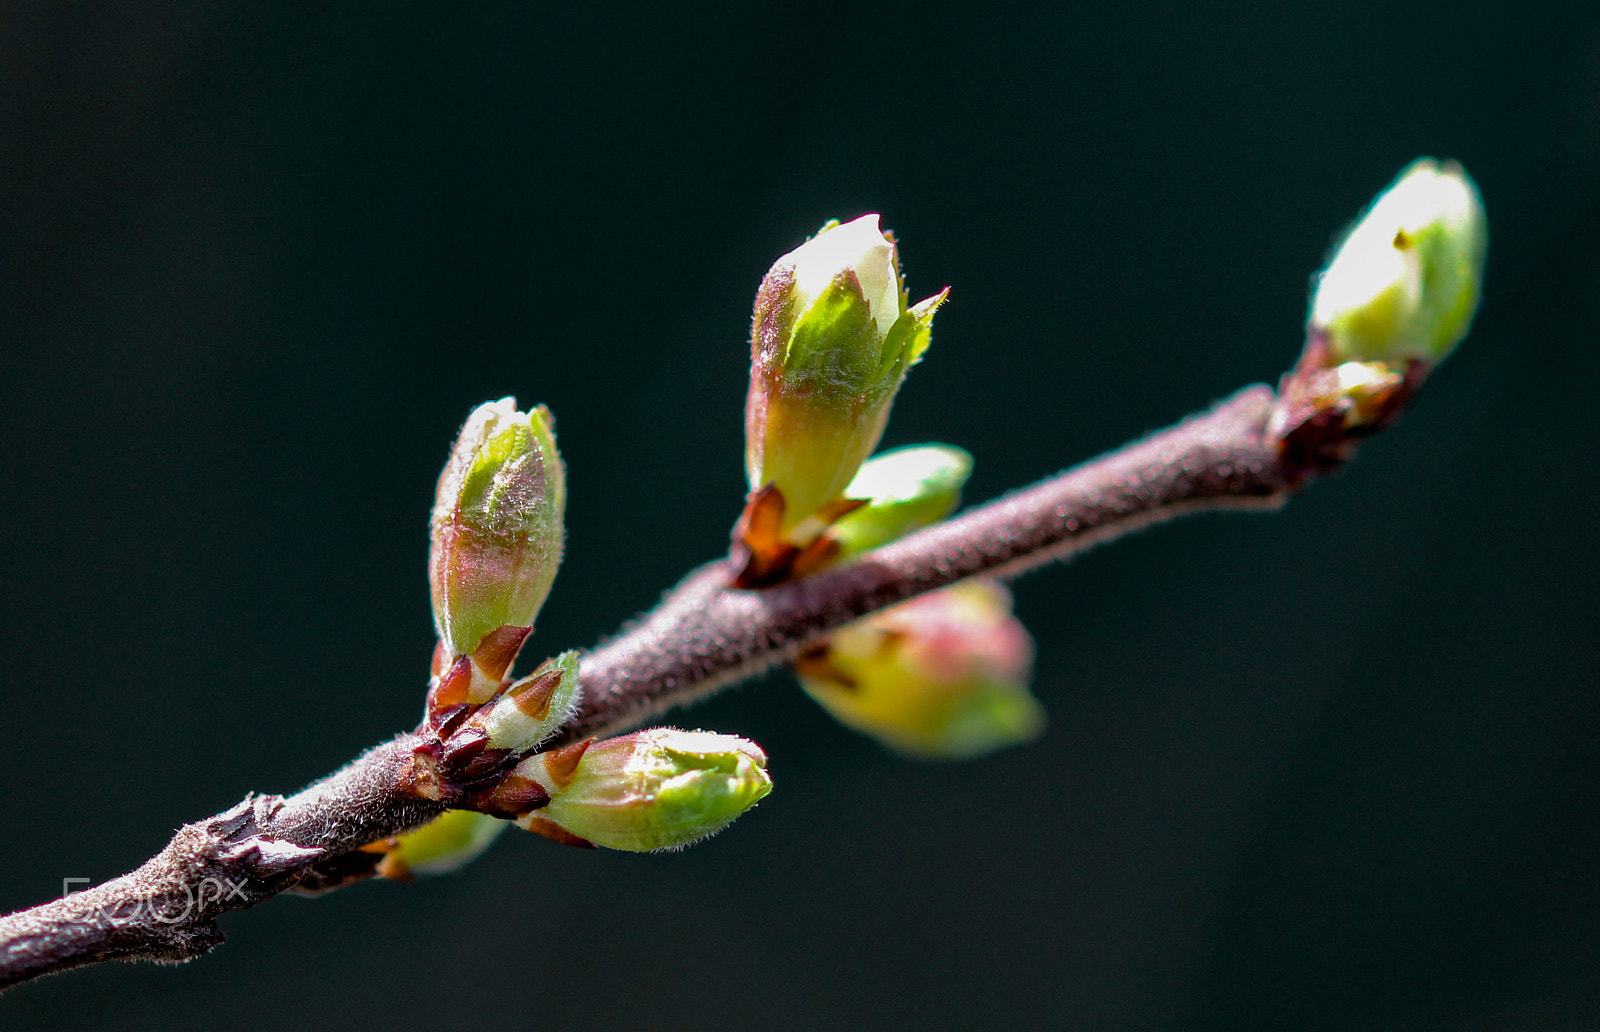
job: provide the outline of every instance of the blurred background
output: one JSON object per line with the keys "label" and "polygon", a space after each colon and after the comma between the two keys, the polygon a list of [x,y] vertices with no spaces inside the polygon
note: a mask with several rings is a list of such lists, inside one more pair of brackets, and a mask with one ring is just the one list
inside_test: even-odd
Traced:
{"label": "blurred background", "polygon": [[1600,371],[1600,15],[1593,3],[964,5],[282,4],[182,0],[163,4],[6,2],[0,17],[0,649],[7,658],[0,765],[0,912],[59,895],[63,878],[109,879],[157,851],[175,828],[259,791],[291,792],[418,718],[432,640],[424,571],[426,510],[452,435],[473,403],[508,394],[553,408],[570,474],[569,555],[526,658],[595,642],[724,545],[743,496],[741,425],[750,299],[766,266],[828,219],[878,211],[899,237],[913,299],[953,285],[929,355],[903,390],[884,444],[949,441],[976,454],[968,500],[983,500],[1163,425],[1249,382],[1274,380],[1296,357],[1309,280],[1339,230],[1415,156],[1457,157],[1479,181],[1492,226],[1486,292],[1475,330],[1397,429],[1277,516],[1208,516],[1161,528],[1017,583],[1018,612],[1039,640],[1036,689],[1053,718],[1044,740],[966,765],[905,763],[832,722],[782,675],[731,692],[675,720],[755,737],[771,753],[774,795],[724,835],[676,856],[576,852],[516,831],[461,875],[406,886],[379,883],[227,917],[225,946],[184,968],[107,965],[19,987],[0,1001],[0,1027],[95,1029],[581,1026],[598,1028],[1600,1029],[1600,723],[1594,414]]}

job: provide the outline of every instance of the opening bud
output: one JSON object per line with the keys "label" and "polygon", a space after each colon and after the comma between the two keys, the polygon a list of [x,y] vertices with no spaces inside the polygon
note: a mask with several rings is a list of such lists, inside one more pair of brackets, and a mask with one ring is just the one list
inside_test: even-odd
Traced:
{"label": "opening bud", "polygon": [[1011,613],[1009,591],[992,581],[968,580],[885,610],[833,633],[825,643],[803,654],[794,666],[803,688],[839,721],[876,739],[897,752],[925,759],[971,758],[1038,737],[1046,723],[1043,708],[1027,689],[1032,657],[1032,638]]}
{"label": "opening bud", "polygon": [[515,774],[539,782],[549,793],[551,802],[516,821],[519,825],[562,842],[632,851],[677,849],[720,830],[764,798],[772,790],[764,752],[750,740],[711,732],[656,728],[597,742],[585,742],[529,758],[517,766]]}
{"label": "opening bud", "polygon": [[919,360],[929,344],[932,318],[948,289],[908,309],[894,239],[878,229],[878,215],[867,215],[847,224],[828,223],[806,244],[777,260],[764,278],[756,298],[752,327],[752,372],[746,412],[746,465],[750,490],[776,489],[783,503],[777,532],[802,548],[822,530],[804,522],[839,497],[880,438],[896,391],[910,366]]}
{"label": "opening bud", "polygon": [[972,470],[972,458],[965,450],[945,445],[921,445],[889,450],[867,461],[844,491],[847,498],[867,500],[867,504],[841,517],[828,532],[840,545],[839,557],[850,557],[881,546],[941,520],[959,505],[961,492]]}
{"label": "opening bud", "polygon": [[506,821],[473,811],[450,810],[423,827],[399,837],[376,868],[380,876],[404,880],[414,875],[432,875],[448,873],[465,866],[484,852],[510,824]]}
{"label": "opening bud", "polygon": [[475,652],[486,637],[503,627],[524,628],[531,626],[550,589],[561,558],[565,496],[564,474],[553,436],[553,420],[542,405],[526,413],[517,411],[513,397],[478,406],[465,423],[439,481],[432,518],[429,571],[436,627],[448,661]]}
{"label": "opening bud", "polygon": [[1420,159],[1408,167],[1353,226],[1318,280],[1308,319],[1309,334],[1326,336],[1328,366],[1351,362],[1384,362],[1401,366],[1406,358],[1431,365],[1443,360],[1466,333],[1478,303],[1487,240],[1486,217],[1476,186],[1457,163]]}
{"label": "opening bud", "polygon": [[545,662],[530,675],[506,686],[486,705],[473,714],[452,737],[473,736],[481,729],[488,749],[522,753],[535,748],[567,721],[578,702],[580,692],[579,655],[576,651],[569,651]]}

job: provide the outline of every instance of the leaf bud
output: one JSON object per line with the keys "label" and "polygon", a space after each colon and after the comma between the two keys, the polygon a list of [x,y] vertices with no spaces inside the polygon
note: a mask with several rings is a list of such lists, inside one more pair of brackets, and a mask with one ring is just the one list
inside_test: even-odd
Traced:
{"label": "leaf bud", "polygon": [[508,685],[483,706],[472,714],[452,737],[474,736],[481,728],[487,749],[523,753],[535,748],[566,722],[577,705],[580,697],[579,653],[568,651],[543,663],[533,673]]}
{"label": "leaf bud", "polygon": [[1467,331],[1478,303],[1487,241],[1486,217],[1477,189],[1459,164],[1423,158],[1411,164],[1350,229],[1317,282],[1307,323],[1310,336],[1325,335],[1329,367],[1347,362],[1381,362],[1400,367],[1407,358],[1433,366],[1444,359]]}
{"label": "leaf bud", "polygon": [[1026,687],[1032,660],[1032,638],[1010,611],[1010,595],[1003,586],[988,580],[968,580],[894,606],[833,632],[825,642],[802,655],[794,666],[804,689],[839,721],[875,738],[894,751],[925,759],[971,758],[1036,738],[1044,730],[1045,712]]}
{"label": "leaf bud", "polygon": [[878,215],[866,215],[847,224],[828,223],[808,242],[774,262],[757,292],[752,323],[752,371],[746,411],[746,467],[751,494],[772,486],[785,502],[778,531],[802,548],[821,528],[802,528],[801,524],[839,496],[880,439],[896,392],[910,366],[919,360],[929,344],[932,318],[949,289],[908,308],[893,238],[878,229]]}
{"label": "leaf bud", "polygon": [[523,760],[514,773],[544,785],[551,802],[516,821],[519,825],[562,842],[631,851],[675,850],[722,829],[765,797],[771,790],[764,751],[746,739],[712,732],[654,728],[607,740],[582,742]]}
{"label": "leaf bud", "polygon": [[439,481],[431,522],[429,571],[436,627],[448,661],[476,651],[487,636],[503,627],[530,628],[549,591],[561,558],[565,496],[564,474],[553,436],[553,420],[542,405],[526,413],[517,411],[513,397],[480,405],[467,419]]}
{"label": "leaf bud", "polygon": [[845,558],[873,549],[944,519],[958,506],[962,489],[972,469],[972,458],[965,450],[945,445],[920,445],[895,449],[879,454],[866,462],[844,491],[848,498],[867,500],[867,504],[841,517],[828,532],[840,545],[839,557]]}
{"label": "leaf bud", "polygon": [[434,875],[448,873],[463,867],[487,850],[510,823],[476,811],[449,810],[430,823],[397,838],[377,867],[379,876],[402,880],[413,875]]}

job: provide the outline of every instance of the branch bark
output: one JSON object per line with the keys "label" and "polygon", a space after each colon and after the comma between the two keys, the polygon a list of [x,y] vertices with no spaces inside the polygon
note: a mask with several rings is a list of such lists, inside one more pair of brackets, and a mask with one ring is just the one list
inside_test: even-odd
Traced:
{"label": "branch bark", "polygon": [[1266,431],[1277,400],[1270,388],[1258,385],[1241,391],[1201,415],[869,553],[852,563],[759,592],[728,590],[735,571],[726,560],[704,566],[671,591],[656,610],[583,659],[583,702],[557,743],[610,734],[642,722],[663,711],[754,676],[836,628],[882,608],[974,575],[1010,577],[1151,525],[1189,513],[1226,509],[1268,509],[1280,506],[1301,481],[1301,470],[1282,462]]}
{"label": "branch bark", "polygon": [[252,795],[226,812],[181,828],[163,850],[133,872],[94,887],[0,919],[0,989],[48,973],[107,960],[136,959],[175,963],[201,956],[223,940],[214,920],[222,913],[252,906],[305,881],[308,873],[318,878],[309,888],[333,887],[338,869],[332,862],[367,844],[424,824],[443,810],[436,804],[402,795],[396,789],[416,740],[409,734],[372,749],[336,773],[292,797]]}
{"label": "branch bark", "polygon": [[[667,595],[659,607],[584,658],[581,671],[585,702],[553,745],[622,731],[662,712],[753,676],[835,629],[871,612],[974,575],[1009,577],[1169,518],[1200,511],[1274,508],[1311,478],[1311,470],[1285,458],[1269,425],[1281,403],[1270,388],[1254,385],[1187,421],[868,554],[849,564],[761,592],[729,589],[734,570],[725,559],[700,568]],[[359,848],[422,825],[442,811],[439,804],[415,798],[403,786],[416,735],[407,733],[371,750],[331,776],[292,797],[252,796],[222,814],[181,828],[165,849],[134,872],[82,892],[0,918],[0,988],[55,971],[116,958],[178,963],[205,953],[223,939],[215,920],[222,913],[255,905],[285,890],[318,892],[370,874],[372,856]]]}

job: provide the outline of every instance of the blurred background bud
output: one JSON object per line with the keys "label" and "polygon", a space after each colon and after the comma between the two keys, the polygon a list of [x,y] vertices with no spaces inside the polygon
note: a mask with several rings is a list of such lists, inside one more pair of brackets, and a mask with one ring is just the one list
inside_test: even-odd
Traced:
{"label": "blurred background bud", "polygon": [[384,877],[402,879],[415,875],[431,875],[447,873],[465,866],[484,852],[509,825],[507,821],[472,811],[450,810],[423,827],[400,837],[377,867],[378,874]]}
{"label": "blurred background bud", "polygon": [[1027,688],[1033,651],[1031,637],[1012,613],[1009,591],[991,581],[968,580],[891,608],[843,628],[794,663],[803,688],[842,723],[870,735],[897,752],[923,758],[946,759],[969,758],[1036,738],[1045,726],[1045,712]]}
{"label": "blurred background bud", "polygon": [[878,228],[878,215],[867,215],[847,224],[829,223],[810,241],[776,261],[764,278],[756,298],[752,327],[752,368],[746,415],[747,476],[752,494],[770,486],[780,492],[784,505],[777,532],[802,547],[822,528],[799,528],[805,520],[839,497],[880,438],[896,391],[909,368],[928,347],[932,317],[948,290],[907,309],[894,240]]}
{"label": "blurred background bud", "polygon": [[764,752],[750,740],[709,732],[656,728],[602,741],[584,742],[522,761],[515,774],[539,782],[551,796],[549,804],[517,820],[519,825],[559,841],[631,851],[645,851],[680,848],[723,828],[764,798],[771,790]]}
{"label": "blurred background bud", "polygon": [[440,479],[431,522],[430,578],[436,627],[448,661],[474,652],[487,636],[503,627],[530,627],[549,592],[561,558],[565,496],[564,472],[555,445],[551,415],[542,405],[526,413],[517,411],[513,397],[481,405],[468,417]]}
{"label": "blurred background bud", "polygon": [[1421,159],[1410,165],[1353,226],[1318,279],[1308,321],[1311,334],[1326,334],[1329,366],[1351,361],[1397,363],[1408,358],[1433,365],[1445,358],[1468,329],[1478,301],[1487,241],[1486,217],[1476,186],[1457,163]]}
{"label": "blurred background bud", "polygon": [[847,498],[867,500],[867,504],[841,517],[828,532],[840,544],[840,558],[871,550],[943,519],[959,505],[961,492],[972,469],[972,457],[961,449],[945,445],[921,445],[889,450],[867,461],[844,491]]}

